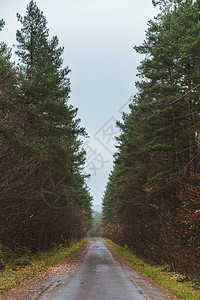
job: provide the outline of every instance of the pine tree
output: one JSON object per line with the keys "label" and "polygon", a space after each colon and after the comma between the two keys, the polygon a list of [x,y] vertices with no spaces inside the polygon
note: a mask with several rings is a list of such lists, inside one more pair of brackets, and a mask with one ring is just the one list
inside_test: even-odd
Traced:
{"label": "pine tree", "polygon": [[[84,178],[80,172],[85,159],[84,157],[85,153],[81,148],[80,135],[85,135],[84,129],[79,126],[80,120],[76,118],[77,114],[77,110],[67,103],[70,91],[70,83],[67,77],[69,70],[68,68],[62,68],[63,61],[61,57],[64,49],[58,46],[58,39],[56,36],[49,40],[49,32],[46,19],[33,0],[27,7],[27,14],[24,18],[18,14],[17,16],[23,27],[17,33],[18,49],[17,53],[22,63],[25,76],[21,88],[27,108],[25,134],[30,145],[34,143],[34,150],[36,154],[40,156],[45,163],[46,175],[44,175],[43,188],[46,192],[46,198],[49,188],[50,193],[46,200],[50,208],[55,202],[57,206],[75,205],[81,212],[85,204],[85,208],[88,212],[88,220],[91,216],[90,201],[91,201],[84,183]],[[59,191],[53,187],[59,186]],[[67,193],[68,197],[63,195]]]}
{"label": "pine tree", "polygon": [[[11,103],[14,98],[14,93],[16,81],[14,66],[11,62],[10,60],[11,56],[11,52],[10,50],[5,43],[1,42],[0,45],[0,96],[1,102],[0,100],[1,121],[1,126],[5,127],[5,123],[8,118],[11,108]],[[0,20],[0,30],[1,32],[3,28],[5,24],[3,20]]]}
{"label": "pine tree", "polygon": [[[49,246],[64,239],[68,241],[74,237],[78,238],[84,235],[90,226],[91,214],[91,197],[85,182],[85,176],[81,173],[85,159],[85,152],[82,148],[81,135],[85,135],[85,130],[80,125],[80,121],[77,117],[77,109],[68,104],[70,89],[70,83],[67,76],[69,72],[69,68],[62,68],[62,58],[63,48],[58,46],[58,38],[54,37],[49,41],[49,32],[46,19],[33,0],[27,7],[27,14],[23,17],[18,14],[17,16],[22,25],[22,29],[17,31],[18,50],[15,52],[19,55],[20,63],[15,71],[8,59],[10,55],[6,48],[0,58],[6,67],[2,69],[6,76],[0,79],[5,85],[2,89],[5,94],[1,94],[3,101],[4,116],[9,121],[3,122],[6,133],[4,148],[1,147],[3,157],[10,157],[8,163],[0,159],[1,168],[6,170],[2,182],[1,221],[2,235],[7,237],[4,242],[9,246],[24,245],[34,249]],[[13,81],[7,78],[13,73]]]}
{"label": "pine tree", "polygon": [[[149,21],[149,27],[146,33],[146,39],[143,44],[134,49],[145,56],[138,69],[141,80],[136,83],[138,91],[134,101],[130,107],[131,111],[129,115],[125,117],[122,124],[117,123],[123,132],[118,139],[119,143],[113,172],[109,179],[104,197],[104,206],[103,210],[106,232],[117,240],[130,246],[135,252],[157,260],[163,260],[170,264],[174,270],[183,268],[184,262],[184,253],[189,253],[198,260],[197,250],[191,248],[189,238],[186,243],[186,231],[183,225],[184,220],[180,220],[180,210],[192,222],[193,217],[198,215],[191,204],[195,197],[195,210],[197,205],[196,196],[199,192],[195,187],[199,184],[193,180],[198,177],[199,168],[199,52],[199,1],[153,1],[155,5],[160,5],[161,11],[154,21]],[[188,261],[184,272],[196,272],[196,268]],[[192,211],[191,216],[188,217],[188,211]],[[187,197],[183,195],[187,189]],[[199,240],[196,235],[193,240]],[[185,182],[189,183],[185,189]],[[119,226],[115,225],[119,222]]]}
{"label": "pine tree", "polygon": [[31,1],[27,8],[27,14],[24,18],[18,15],[18,20],[22,23],[23,27],[20,31],[17,31],[18,51],[16,52],[20,58],[23,64],[23,68],[26,75],[22,87],[27,107],[27,116],[30,121],[26,124],[30,127],[31,139],[37,138],[37,147],[46,151],[46,155],[56,163],[70,164],[71,168],[70,172],[75,170],[83,161],[83,153],[79,152],[80,142],[76,137],[80,134],[84,134],[84,130],[79,127],[80,120],[76,119],[77,110],[66,104],[69,97],[70,87],[69,79],[66,77],[69,72],[68,68],[62,69],[62,60],[61,56],[64,48],[58,47],[58,39],[56,36],[49,40],[49,31],[46,27],[47,23],[46,19],[35,3]]}

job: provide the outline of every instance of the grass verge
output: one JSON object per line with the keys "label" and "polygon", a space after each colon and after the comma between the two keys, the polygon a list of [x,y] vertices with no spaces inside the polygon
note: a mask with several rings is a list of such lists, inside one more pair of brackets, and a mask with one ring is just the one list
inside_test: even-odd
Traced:
{"label": "grass verge", "polygon": [[28,265],[21,266],[7,265],[4,271],[0,271],[0,294],[3,295],[7,291],[13,287],[20,283],[26,279],[31,279],[40,272],[47,271],[49,267],[56,265],[58,262],[67,258],[71,255],[77,252],[88,240],[88,238],[85,238],[80,241],[72,244],[68,247],[64,247],[60,246],[48,251],[44,251],[37,254],[32,255],[27,263]]}
{"label": "grass verge", "polygon": [[142,274],[146,275],[153,280],[153,281],[167,289],[170,293],[175,295],[179,298],[189,300],[189,299],[193,300],[200,300],[200,283],[197,279],[193,278],[187,278],[183,275],[172,272],[166,271],[166,266],[160,265],[156,265],[153,263],[140,258],[136,256],[126,247],[122,247],[116,244],[110,240],[106,238],[104,238],[107,242],[115,248],[118,252],[122,254],[127,261],[138,271]]}

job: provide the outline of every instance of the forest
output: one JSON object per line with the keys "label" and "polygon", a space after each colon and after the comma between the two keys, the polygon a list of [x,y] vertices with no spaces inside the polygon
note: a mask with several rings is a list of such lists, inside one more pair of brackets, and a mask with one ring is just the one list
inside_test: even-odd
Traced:
{"label": "forest", "polygon": [[149,21],[145,39],[142,45],[134,47],[135,51],[142,55],[143,59],[138,67],[137,93],[130,105],[130,112],[123,115],[123,120],[116,123],[122,132],[117,138],[118,144],[114,158],[114,166],[109,178],[103,198],[103,214],[104,234],[116,242],[129,247],[135,254],[157,262],[169,265],[171,270],[185,274],[199,275],[200,263],[200,92],[200,1],[184,0],[169,1],[153,1],[153,5],[159,7],[159,13],[153,20]]}
{"label": "forest", "polygon": [[[22,29],[16,31],[16,45],[15,51],[18,61],[14,63],[11,57],[11,49],[2,41],[0,45],[0,190],[0,264],[1,262],[1,252],[7,255],[17,248],[19,252],[25,249],[33,251],[52,247],[58,243],[69,244],[71,240],[79,239],[86,235],[91,223],[92,215],[91,204],[92,198],[86,183],[87,175],[83,174],[85,158],[85,151],[82,145],[82,137],[86,136],[85,129],[81,127],[80,120],[77,116],[78,110],[70,104],[70,81],[68,75],[70,71],[68,67],[63,67],[62,54],[64,50],[59,44],[57,36],[49,37],[49,31],[46,18],[35,2],[31,0],[27,7],[26,16],[16,15]],[[5,21],[0,19],[0,31],[4,30]]]}
{"label": "forest", "polygon": [[[142,57],[138,70],[137,92],[132,99],[129,113],[124,113],[122,121],[116,122],[121,134],[116,138],[117,143],[113,169],[109,177],[103,197],[103,214],[92,212],[92,198],[86,182],[88,175],[84,175],[84,164],[86,160],[86,153],[83,147],[83,137],[87,136],[85,128],[81,127],[78,110],[70,104],[70,69],[63,66],[62,56],[64,48],[60,47],[57,35],[50,38],[46,18],[35,2],[31,0],[24,16],[16,15],[22,29],[17,30],[15,52],[17,59],[13,62],[12,51],[4,42],[0,42],[0,269],[5,267],[2,256],[11,256],[15,253],[35,252],[45,249],[50,249],[59,244],[67,244],[86,236],[89,232],[91,236],[103,235],[128,248],[140,257],[169,266],[172,271],[188,275],[199,275],[200,263],[200,13],[200,0],[153,0],[153,5],[159,9],[159,13],[153,20],[149,21],[144,42],[133,49]],[[4,30],[5,22],[0,18],[0,32]]]}

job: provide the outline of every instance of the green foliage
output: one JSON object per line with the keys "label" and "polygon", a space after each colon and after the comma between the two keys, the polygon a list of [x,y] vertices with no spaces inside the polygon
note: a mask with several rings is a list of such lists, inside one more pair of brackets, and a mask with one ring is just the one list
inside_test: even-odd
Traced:
{"label": "green foliage", "polygon": [[110,240],[106,239],[106,241],[122,254],[127,261],[138,271],[142,274],[146,275],[154,281],[160,285],[166,288],[167,290],[181,299],[199,299],[200,295],[200,287],[198,278],[189,278],[183,275],[172,272],[166,270],[167,268],[162,266],[146,260],[133,254],[126,246],[122,247],[114,243]]}
{"label": "green foliage", "polygon": [[[145,55],[138,68],[140,80],[136,82],[138,92],[130,106],[130,114],[124,115],[123,123],[117,123],[122,132],[118,140],[118,151],[115,156],[114,169],[109,178],[103,201],[103,217],[106,235],[121,243],[125,243],[134,250],[136,254],[141,254],[159,261],[165,261],[170,264],[175,271],[179,269],[183,272],[197,274],[199,266],[195,265],[194,261],[199,261],[198,247],[199,243],[199,235],[191,236],[186,234],[185,220],[181,220],[180,211],[184,205],[184,195],[186,181],[194,192],[190,193],[192,200],[187,197],[187,206],[194,202],[197,193],[195,180],[193,174],[199,174],[199,125],[200,101],[199,97],[200,85],[200,58],[197,49],[200,45],[199,34],[199,1],[154,1],[154,4],[160,4],[161,11],[155,19],[149,22],[145,40],[142,45],[134,48],[139,53]],[[185,260],[189,254],[190,259]]]}
{"label": "green foliage", "polygon": [[0,31],[2,31],[3,26],[4,28],[5,23],[3,19],[1,19],[0,22]]}
{"label": "green foliage", "polygon": [[102,213],[100,212],[99,212],[94,211],[92,215],[93,219],[92,220],[92,224],[90,232],[90,236],[97,237],[101,236],[101,217]]}
{"label": "green foliage", "polygon": [[[70,71],[68,67],[63,68],[62,54],[64,50],[60,45],[56,35],[49,40],[49,31],[45,17],[34,1],[30,1],[24,17],[17,13],[17,17],[22,27],[17,32],[16,36],[18,44],[16,53],[20,59],[17,67],[10,62],[11,53],[4,43],[0,50],[0,138],[1,142],[0,155],[0,167],[2,171],[0,201],[0,223],[1,229],[0,238],[5,246],[12,247],[25,246],[33,249],[49,247],[56,243],[84,236],[90,227],[92,218],[91,197],[82,172],[85,160],[85,152],[82,147],[81,136],[86,136],[85,129],[80,126],[80,121],[77,117],[78,110],[69,104],[70,86],[68,75]],[[5,24],[1,20],[0,24],[1,28]]]}
{"label": "green foliage", "polygon": [[85,238],[80,241],[75,243],[71,243],[67,248],[61,245],[50,250],[35,254],[30,254],[28,260],[26,256],[21,257],[21,267],[18,262],[14,261],[6,266],[5,270],[0,272],[0,294],[4,294],[8,290],[27,279],[31,279],[32,278],[39,273],[42,272],[48,271],[48,268],[57,264],[61,261],[67,258],[71,255],[75,253],[84,246],[84,245],[88,240],[88,238]]}

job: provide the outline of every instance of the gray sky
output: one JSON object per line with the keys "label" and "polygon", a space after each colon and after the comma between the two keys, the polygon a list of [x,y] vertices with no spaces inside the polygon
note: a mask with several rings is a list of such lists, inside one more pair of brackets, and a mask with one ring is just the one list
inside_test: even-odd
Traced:
{"label": "gray sky", "polygon": [[[153,8],[151,0],[36,0],[37,4],[47,18],[50,36],[58,35],[60,46],[64,46],[64,66],[68,66],[71,70],[70,77],[72,93],[70,103],[79,109],[78,117],[82,120],[81,126],[85,127],[90,137],[84,141],[85,147],[88,151],[86,167],[86,173],[91,173],[92,176],[88,184],[91,188],[91,192],[95,203],[100,205],[108,176],[112,168],[112,155],[114,151],[114,135],[118,134],[114,123],[121,118],[122,110],[128,111],[128,100],[136,91],[134,84],[136,80],[137,67],[142,58],[133,49],[133,45],[140,45],[144,39],[148,20],[152,19],[157,13],[157,9]],[[15,44],[15,34],[20,25],[17,21],[16,13],[24,14],[29,0],[0,0],[0,18],[4,19],[6,23],[4,30],[0,33],[0,40],[6,42],[8,46]]]}

